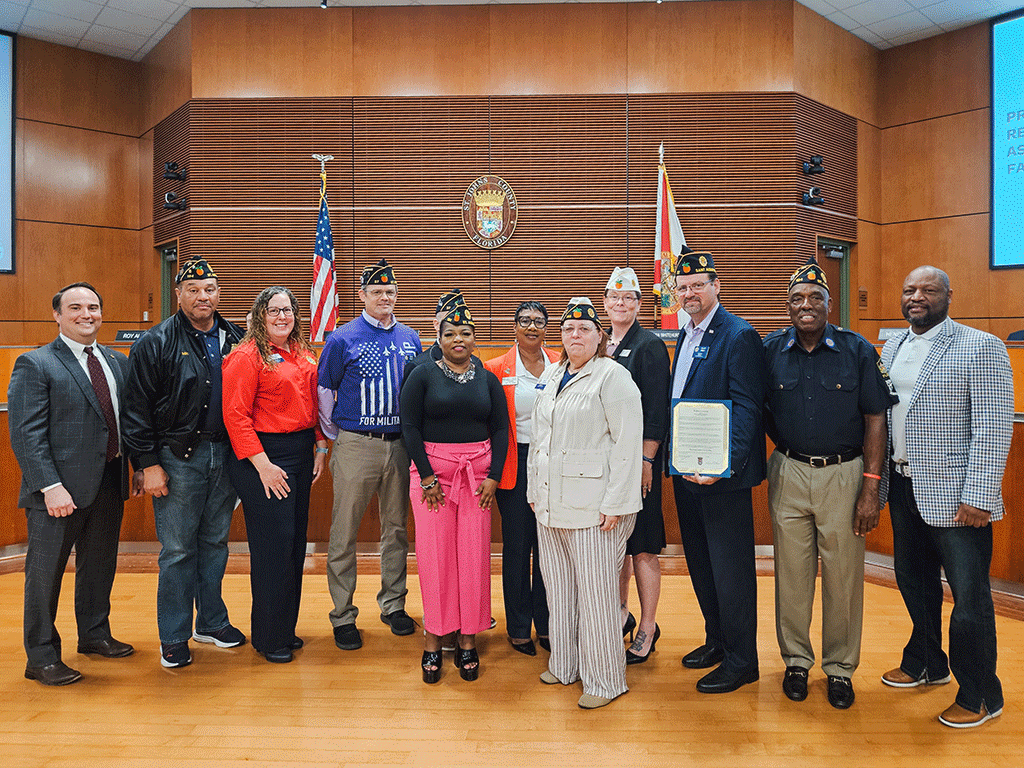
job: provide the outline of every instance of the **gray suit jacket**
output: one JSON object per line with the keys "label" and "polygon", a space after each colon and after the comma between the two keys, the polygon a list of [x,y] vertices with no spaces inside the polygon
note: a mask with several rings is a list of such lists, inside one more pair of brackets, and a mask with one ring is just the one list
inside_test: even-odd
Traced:
{"label": "gray suit jacket", "polygon": [[[67,345],[59,337],[48,345],[20,355],[15,362],[8,391],[9,426],[12,448],[22,472],[19,507],[45,509],[45,500],[41,489],[57,483],[63,483],[78,508],[90,506],[96,498],[106,462],[107,429],[106,422],[89,378]],[[128,361],[127,356],[97,344],[97,352],[103,355],[111,369],[116,383],[118,402],[123,403]],[[128,476],[126,462],[122,456],[121,491],[123,500],[128,497]]]}

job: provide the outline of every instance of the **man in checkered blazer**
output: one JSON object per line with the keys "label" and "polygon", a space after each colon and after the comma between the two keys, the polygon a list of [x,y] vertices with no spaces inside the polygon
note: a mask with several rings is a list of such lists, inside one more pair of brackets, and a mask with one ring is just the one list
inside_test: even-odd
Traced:
{"label": "man in checkered blazer", "polygon": [[[880,504],[889,503],[892,523],[896,580],[914,626],[899,667],[884,674],[881,681],[891,687],[904,688],[948,683],[952,672],[960,686],[955,702],[938,717],[945,726],[971,728],[1001,714],[1004,696],[996,672],[996,629],[989,577],[993,540],[991,523],[1002,518],[1004,510],[1001,488],[1012,433],[1013,411],[1013,377],[1005,345],[996,337],[955,322],[947,317],[952,292],[946,273],[926,265],[912,271],[903,283],[902,311],[911,328],[887,340],[881,356],[901,399],[889,412],[890,460],[880,490]],[[955,600],[949,627],[949,657],[942,650],[941,621],[943,594],[939,569],[943,569]]]}

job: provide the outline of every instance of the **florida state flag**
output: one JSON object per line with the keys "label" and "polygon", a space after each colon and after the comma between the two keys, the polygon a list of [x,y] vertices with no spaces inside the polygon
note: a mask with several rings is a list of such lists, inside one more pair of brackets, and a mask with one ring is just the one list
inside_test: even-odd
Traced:
{"label": "florida state flag", "polygon": [[676,210],[664,161],[664,146],[662,142],[659,149],[659,178],[657,200],[657,215],[655,245],[653,292],[659,298],[657,303],[661,317],[661,328],[666,329],[674,329],[679,327],[679,314],[681,307],[675,295],[673,278],[676,259],[686,242]]}

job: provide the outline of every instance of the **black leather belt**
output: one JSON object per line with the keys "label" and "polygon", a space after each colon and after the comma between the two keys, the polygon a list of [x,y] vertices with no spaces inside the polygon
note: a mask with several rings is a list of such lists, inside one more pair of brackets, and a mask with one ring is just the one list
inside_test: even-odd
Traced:
{"label": "black leather belt", "polygon": [[402,437],[401,432],[390,432],[388,433],[378,432],[360,431],[352,430],[346,430],[355,434],[383,440],[384,441],[391,441],[396,440]]}
{"label": "black leather belt", "polygon": [[862,449],[855,449],[845,453],[822,456],[815,456],[805,455],[788,449],[778,448],[781,453],[791,459],[805,463],[815,468],[820,468],[832,465],[840,464],[854,459],[860,457],[863,453]]}

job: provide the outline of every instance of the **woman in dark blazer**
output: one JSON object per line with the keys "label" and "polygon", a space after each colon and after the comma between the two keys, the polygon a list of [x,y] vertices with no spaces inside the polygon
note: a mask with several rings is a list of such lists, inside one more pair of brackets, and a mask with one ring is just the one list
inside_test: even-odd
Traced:
{"label": "woman in dark blazer", "polygon": [[[627,543],[627,553],[620,576],[620,590],[624,624],[622,632],[631,634],[632,644],[626,655],[627,665],[647,662],[660,634],[655,615],[660,595],[661,575],[659,555],[666,543],[662,504],[662,448],[668,429],[668,401],[670,374],[670,361],[665,343],[651,331],[642,328],[637,319],[641,304],[642,293],[634,270],[615,268],[604,291],[604,311],[611,322],[609,352],[612,358],[626,367],[641,393],[643,420],[643,470],[641,484],[644,505],[637,517],[635,528]],[[628,607],[630,573],[635,574],[641,610],[639,627]]]}

